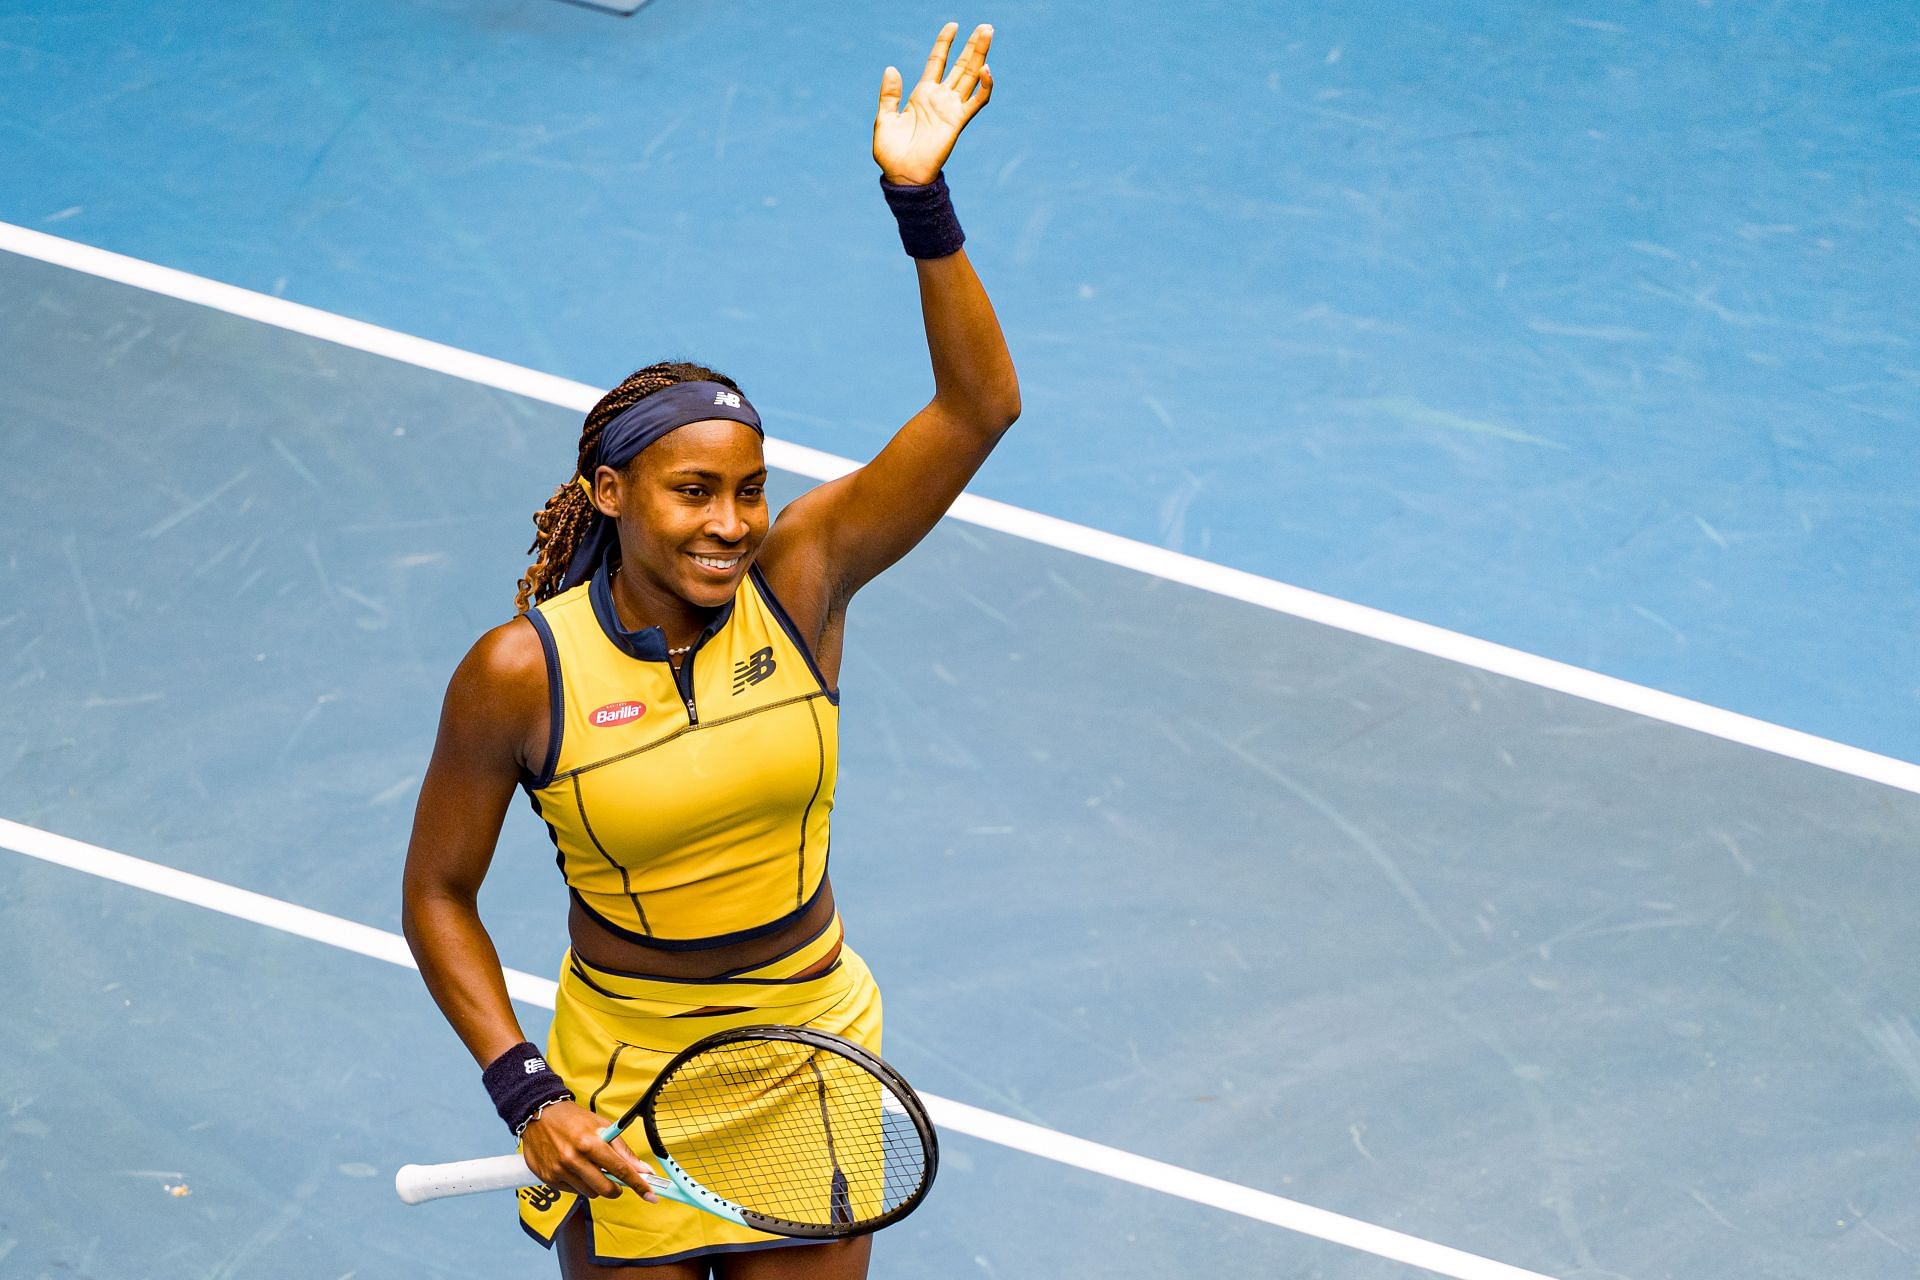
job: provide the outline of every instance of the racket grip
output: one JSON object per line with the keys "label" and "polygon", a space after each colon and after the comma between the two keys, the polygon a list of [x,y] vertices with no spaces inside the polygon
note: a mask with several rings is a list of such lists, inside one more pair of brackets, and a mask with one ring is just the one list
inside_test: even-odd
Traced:
{"label": "racket grip", "polygon": [[395,1178],[396,1193],[408,1205],[434,1199],[534,1185],[540,1180],[528,1167],[521,1155],[515,1154],[430,1165],[407,1164],[399,1169]]}

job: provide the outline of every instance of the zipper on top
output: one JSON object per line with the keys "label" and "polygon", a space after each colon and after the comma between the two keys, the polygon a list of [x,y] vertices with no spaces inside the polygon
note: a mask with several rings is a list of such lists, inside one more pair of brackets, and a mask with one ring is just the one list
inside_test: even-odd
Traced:
{"label": "zipper on top", "polygon": [[688,714],[690,727],[696,727],[699,723],[693,684],[693,664],[707,637],[703,635],[695,643],[691,651],[686,654],[679,667],[671,667],[677,689]]}
{"label": "zipper on top", "polygon": [[[694,690],[694,663],[707,641],[724,629],[724,624],[709,631],[704,631],[694,642],[689,652],[685,654],[680,666],[673,667],[670,654],[668,661],[679,695],[687,711],[690,727],[698,727],[699,721]],[[664,644],[664,631],[661,637]]]}

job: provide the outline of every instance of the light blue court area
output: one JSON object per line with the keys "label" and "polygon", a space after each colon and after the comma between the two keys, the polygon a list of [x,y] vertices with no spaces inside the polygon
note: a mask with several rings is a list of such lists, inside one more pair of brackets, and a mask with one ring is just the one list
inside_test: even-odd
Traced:
{"label": "light blue court area", "polygon": [[208,4],[17,1],[0,14],[0,218],[602,386],[658,355],[691,353],[735,374],[769,410],[774,433],[847,456],[868,456],[925,389],[909,276],[875,192],[865,135],[882,65],[915,66],[940,19],[996,22],[999,98],[964,140],[950,171],[973,254],[999,303],[1023,374],[1028,417],[980,481],[981,493],[1909,760],[1919,760],[1920,350],[1916,345],[1920,19],[1910,1],[1526,4],[1343,0],[1311,5],[1005,2],[984,11],[860,0],[821,6],[658,0],[626,19],[548,0]]}
{"label": "light blue court area", "polygon": [[[1920,1040],[1913,928],[1920,798],[1003,536],[948,524],[856,605],[844,677],[844,764],[832,853],[842,911],[887,992],[887,1056],[926,1091],[1562,1280],[1908,1278],[1920,1245]],[[564,411],[41,263],[0,254],[0,410],[8,448],[0,479],[0,816],[384,930],[397,928],[399,861],[446,674],[477,632],[508,615],[531,512],[569,468],[576,420]],[[0,1260],[7,1275],[310,1279],[551,1275],[502,1196],[403,1208],[389,1185],[398,1164],[493,1152],[503,1137],[464,1053],[407,969],[21,855],[0,848],[0,1172]],[[1405,1265],[953,1133],[928,1207],[880,1241],[876,1277],[1278,1276],[1409,1280]],[[507,965],[544,976],[558,967],[564,897],[539,822],[515,808],[481,905]]]}

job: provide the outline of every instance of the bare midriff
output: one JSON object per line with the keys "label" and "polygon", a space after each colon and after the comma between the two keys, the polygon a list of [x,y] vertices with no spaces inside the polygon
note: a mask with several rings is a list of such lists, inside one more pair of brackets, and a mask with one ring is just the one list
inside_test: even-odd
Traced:
{"label": "bare midriff", "polygon": [[[707,949],[682,951],[651,948],[616,936],[586,914],[577,902],[570,904],[569,933],[574,953],[589,966],[622,973],[678,979],[706,980],[759,965],[791,951],[820,932],[833,919],[835,908],[831,884],[824,884],[807,913],[780,930],[766,936]],[[829,953],[794,977],[807,977],[829,968],[839,955],[838,943]]]}

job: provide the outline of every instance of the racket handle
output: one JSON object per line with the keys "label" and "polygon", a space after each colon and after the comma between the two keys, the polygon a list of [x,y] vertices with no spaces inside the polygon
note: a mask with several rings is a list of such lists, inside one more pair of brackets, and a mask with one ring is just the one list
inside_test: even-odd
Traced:
{"label": "racket handle", "polygon": [[518,1153],[499,1156],[432,1165],[408,1164],[399,1169],[395,1178],[396,1191],[400,1199],[408,1205],[434,1199],[533,1185],[540,1181]]}
{"label": "racket handle", "polygon": [[[405,1204],[416,1204],[435,1199],[536,1185],[541,1179],[529,1169],[521,1155],[513,1154],[431,1165],[408,1164],[398,1170],[395,1179],[396,1193]],[[690,1204],[698,1203],[672,1181],[648,1170],[645,1180],[664,1198]]]}

